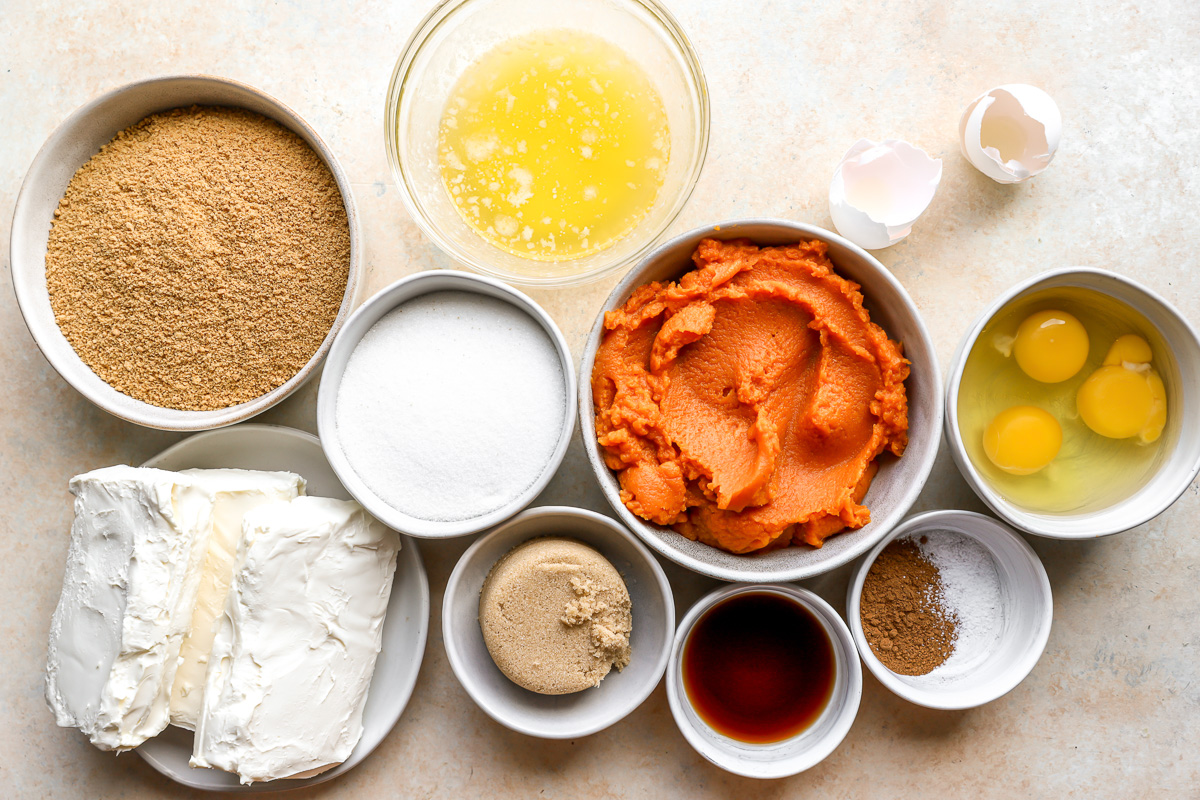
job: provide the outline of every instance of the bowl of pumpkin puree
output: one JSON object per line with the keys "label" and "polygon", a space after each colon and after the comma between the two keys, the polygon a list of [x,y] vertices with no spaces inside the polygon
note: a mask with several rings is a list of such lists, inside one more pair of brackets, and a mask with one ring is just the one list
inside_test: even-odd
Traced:
{"label": "bowl of pumpkin puree", "polygon": [[620,518],[653,549],[689,569],[723,580],[776,582],[804,579],[841,566],[869,550],[908,512],[930,473],[940,438],[942,385],[933,345],[917,307],[896,278],[870,254],[829,231],[801,223],[766,219],[725,222],[693,230],[661,245],[614,287],[588,337],[581,366],[580,407],[585,450],[606,497]]}

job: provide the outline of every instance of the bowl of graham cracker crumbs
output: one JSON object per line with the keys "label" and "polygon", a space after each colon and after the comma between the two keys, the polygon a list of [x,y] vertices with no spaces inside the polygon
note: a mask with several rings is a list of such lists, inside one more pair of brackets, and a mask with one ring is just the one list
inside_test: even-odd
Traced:
{"label": "bowl of graham cracker crumbs", "polygon": [[208,75],[156,77],[112,90],[78,109],[51,135],[33,161],[17,199],[12,228],[10,259],[15,292],[27,326],[51,366],[87,399],[119,418],[149,427],[183,431],[211,429],[245,420],[282,401],[315,373],[355,302],[360,256],[359,224],[348,180],[329,148],[298,114],[266,94],[237,82]]}

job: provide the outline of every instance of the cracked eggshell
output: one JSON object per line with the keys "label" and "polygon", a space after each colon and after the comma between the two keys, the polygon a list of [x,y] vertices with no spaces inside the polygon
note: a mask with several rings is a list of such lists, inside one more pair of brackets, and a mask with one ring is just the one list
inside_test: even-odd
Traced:
{"label": "cracked eggshell", "polygon": [[1002,184],[1020,183],[1042,172],[1051,163],[1060,140],[1062,123],[1060,111],[1052,98],[1040,88],[1023,84],[1008,84],[990,90],[977,97],[964,111],[959,124],[960,140],[963,154],[972,165],[989,177]]}
{"label": "cracked eggshell", "polygon": [[909,235],[913,224],[927,208],[934,195],[942,174],[942,160],[931,158],[921,149],[901,140],[889,139],[879,143],[862,138],[849,149],[835,171],[829,190],[830,213],[835,227],[841,235],[865,249],[882,249],[897,243]]}

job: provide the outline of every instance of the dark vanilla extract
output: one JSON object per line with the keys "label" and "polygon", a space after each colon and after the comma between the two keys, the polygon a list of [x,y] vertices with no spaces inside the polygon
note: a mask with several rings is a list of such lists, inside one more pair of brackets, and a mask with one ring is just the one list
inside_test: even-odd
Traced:
{"label": "dark vanilla extract", "polygon": [[835,656],[828,633],[812,612],[786,596],[765,592],[755,592],[733,596],[708,610],[695,625],[684,648],[682,662],[683,682],[688,700],[702,720],[720,734],[747,743],[763,744],[781,741],[803,732],[819,718],[829,703],[836,676]]}

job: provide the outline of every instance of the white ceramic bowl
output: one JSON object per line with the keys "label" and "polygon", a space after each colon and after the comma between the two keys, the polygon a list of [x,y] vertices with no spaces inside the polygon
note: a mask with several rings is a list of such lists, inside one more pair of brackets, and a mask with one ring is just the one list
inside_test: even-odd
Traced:
{"label": "white ceramic bowl", "polygon": [[[328,147],[308,124],[289,107],[258,90],[232,80],[204,75],[182,75],[147,79],[112,90],[77,109],[50,136],[31,164],[15,204],[10,247],[11,272],[18,303],[29,331],[51,365],[74,388],[99,407],[120,418],[144,426],[178,432],[211,429],[243,421],[275,405],[297,389],[314,374],[354,305],[361,257],[360,228],[349,180]],[[221,409],[198,412],[158,407],[125,395],[107,384],[82,361],[60,331],[49,300],[45,277],[45,258],[52,217],[75,171],[119,132],[155,112],[193,105],[219,105],[243,108],[273,119],[302,138],[331,170],[345,205],[351,238],[349,277],[338,314],[318,350],[299,372],[282,385],[256,399]]]}
{"label": "white ceramic bowl", "polygon": [[[515,284],[550,287],[582,284],[627,267],[640,259],[676,218],[695,186],[705,158],[709,136],[709,97],[699,58],[679,24],[657,0],[447,0],[436,5],[416,29],[397,62],[388,91],[384,133],[391,172],[412,218],[435,244],[462,265]],[[618,46],[645,70],[663,100],[670,130],[670,157],[666,176],[655,202],[641,223],[612,246],[586,257],[562,261],[537,261],[510,254],[487,242],[462,220],[449,198],[442,181],[437,150],[440,121],[450,93],[464,70],[496,45],[534,31],[565,28],[596,34]]]}
{"label": "white ceramic bowl", "polygon": [[[1190,486],[1200,472],[1200,370],[1200,340],[1191,324],[1163,298],[1128,278],[1104,270],[1076,267],[1045,272],[1018,284],[999,297],[983,312],[961,341],[952,361],[945,399],[945,431],[955,463],[970,487],[996,514],[1019,529],[1042,536],[1063,539],[1089,539],[1118,533],[1145,523],[1166,510]],[[956,407],[966,361],[982,330],[994,316],[1015,301],[1041,291],[1068,287],[1089,289],[1116,300],[1142,315],[1157,332],[1159,341],[1151,343],[1157,352],[1155,366],[1164,380],[1168,396],[1168,421],[1161,437],[1160,454],[1152,475],[1138,490],[1107,507],[1076,513],[1039,513],[1010,502],[996,490],[972,462],[964,443]]]}
{"label": "white ceramic bowl", "polygon": [[[923,513],[906,520],[877,545],[857,567],[848,588],[846,614],[859,654],[873,675],[892,692],[913,703],[930,708],[951,710],[976,707],[1001,697],[1019,684],[1031,671],[1043,653],[1050,633],[1053,615],[1051,587],[1043,565],[1034,551],[1016,532],[998,520],[975,512],[943,510]],[[974,539],[992,555],[999,579],[1003,611],[1003,623],[1000,640],[987,658],[941,683],[926,676],[907,676],[892,672],[875,656],[866,639],[861,620],[861,594],[868,571],[882,550],[896,538],[917,536],[931,531],[952,531]]]}
{"label": "white ceramic bowl", "polygon": [[[857,714],[862,694],[862,673],[850,632],[836,611],[820,597],[806,589],[784,585],[739,584],[715,589],[695,603],[681,622],[674,638],[667,673],[668,702],[678,727],[691,746],[704,758],[724,770],[747,777],[765,779],[786,777],[807,770],[827,757],[847,735]],[[813,613],[829,637],[835,660],[835,682],[826,708],[811,726],[796,736],[771,744],[748,744],[728,737],[714,730],[700,718],[689,702],[683,680],[682,660],[684,649],[693,629],[705,612],[729,598],[746,593],[774,593],[797,603]]]}
{"label": "white ceramic bowl", "polygon": [[[413,692],[424,653],[429,626],[430,600],[427,577],[417,543],[403,536],[383,631],[381,648],[364,709],[362,736],[346,762],[314,777],[243,785],[233,773],[188,766],[193,744],[193,733],[171,726],[134,750],[161,773],[186,786],[212,791],[237,792],[266,792],[286,790],[323,783],[344,774],[368,757],[396,725]],[[295,472],[307,480],[307,495],[351,499],[325,459],[319,440],[310,434],[282,426],[248,424],[190,436],[150,459],[143,466],[172,470],[195,468],[233,468]]]}
{"label": "white ceramic bowl", "polygon": [[[580,369],[579,404],[583,440],[588,459],[605,495],[619,517],[655,551],[696,572],[726,581],[783,582],[809,578],[848,563],[864,553],[904,517],[920,492],[932,468],[941,437],[942,397],[941,378],[933,343],[916,306],[897,279],[873,256],[840,236],[814,226],[782,220],[737,220],[696,229],[662,244],[624,278],[607,298],[587,339]],[[671,281],[694,268],[690,258],[699,240],[710,237],[724,240],[745,237],[761,245],[779,245],[813,238],[829,243],[829,255],[839,274],[859,284],[872,320],[882,326],[890,337],[903,343],[905,357],[912,361],[907,386],[909,413],[908,447],[903,458],[883,462],[864,501],[873,520],[861,529],[832,536],[819,549],[798,545],[757,554],[735,555],[686,538],[672,530],[649,523],[628,510],[620,498],[620,487],[615,474],[606,467],[596,440],[591,378],[596,352],[602,338],[604,313],[622,307],[634,290],[652,281]]]}
{"label": "white ceramic bowl", "polygon": [[[532,736],[550,739],[571,739],[590,735],[611,726],[635,710],[654,690],[665,670],[675,624],[673,595],[665,573],[648,550],[635,537],[610,518],[588,510],[567,507],[549,506],[530,509],[474,542],[459,559],[447,582],[442,609],[443,641],[451,668],[465,690],[486,714],[509,729]],[[622,577],[630,594],[632,619],[630,663],[621,671],[612,670],[597,687],[566,695],[543,695],[524,689],[507,678],[494,663],[486,647],[478,619],[480,595],[484,581],[497,560],[528,539],[550,535],[568,537],[593,547],[612,563]]]}
{"label": "white ceramic bowl", "polygon": [[[573,363],[566,341],[549,315],[529,297],[495,279],[463,272],[438,270],[417,273],[397,281],[374,295],[351,316],[330,351],[321,379],[317,406],[318,427],[329,461],[351,494],[378,519],[396,530],[421,538],[445,538],[475,533],[504,521],[528,505],[548,484],[563,459],[575,426],[576,417]],[[440,290],[476,293],[506,302],[527,314],[541,325],[558,353],[564,381],[565,403],[561,420],[547,420],[546,425],[561,425],[557,446],[538,479],[509,503],[487,514],[465,520],[449,521],[430,520],[412,516],[393,507],[371,489],[355,471],[344,453],[336,422],[336,404],[343,375],[351,354],[365,334],[384,316],[407,301]]]}

